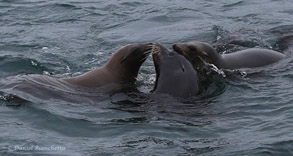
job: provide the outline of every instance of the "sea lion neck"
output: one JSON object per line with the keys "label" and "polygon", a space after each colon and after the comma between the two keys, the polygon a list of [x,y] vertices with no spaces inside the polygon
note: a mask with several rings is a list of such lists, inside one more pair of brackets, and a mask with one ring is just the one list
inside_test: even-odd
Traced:
{"label": "sea lion neck", "polygon": [[110,61],[104,66],[102,67],[105,68],[108,73],[112,73],[110,74],[114,77],[120,77],[118,78],[122,81],[128,81],[132,82],[136,80],[136,76],[138,75],[133,75],[129,70],[131,69],[126,68],[125,65],[121,64],[121,62],[119,61],[115,61],[115,63],[112,59],[110,63]]}
{"label": "sea lion neck", "polygon": [[224,60],[223,61],[223,57],[224,56],[220,55],[216,50],[215,53],[216,51],[214,59],[214,63],[217,67],[222,68],[226,66]]}
{"label": "sea lion neck", "polygon": [[93,70],[81,75],[76,77],[63,79],[65,81],[78,86],[93,88],[94,87],[99,87],[105,84],[111,83],[111,82],[116,80],[116,79],[106,68],[102,67]]}
{"label": "sea lion neck", "polygon": [[199,46],[201,47],[203,52],[209,55],[211,62],[208,62],[215,65],[216,65],[216,66],[221,68],[225,66],[225,63],[223,59],[222,55],[219,54],[216,49],[209,45],[210,44],[205,44],[205,43]]}

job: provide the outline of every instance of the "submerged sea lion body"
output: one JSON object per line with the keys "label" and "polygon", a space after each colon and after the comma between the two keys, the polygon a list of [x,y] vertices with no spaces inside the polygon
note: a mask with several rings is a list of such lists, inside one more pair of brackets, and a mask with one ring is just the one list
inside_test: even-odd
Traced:
{"label": "submerged sea lion body", "polygon": [[128,45],[122,48],[115,52],[106,65],[77,77],[61,79],[52,77],[45,75],[39,75],[35,74],[27,75],[23,75],[2,79],[0,82],[0,96],[10,97],[11,101],[20,101],[17,99],[26,99],[26,97],[31,96],[44,100],[49,99],[61,99],[67,101],[80,103],[80,102],[84,101],[84,97],[88,97],[92,98],[99,97],[100,93],[110,91],[121,87],[118,84],[132,83],[136,81],[139,69],[142,64],[151,52],[152,44],[148,43],[146,44],[136,44]]}

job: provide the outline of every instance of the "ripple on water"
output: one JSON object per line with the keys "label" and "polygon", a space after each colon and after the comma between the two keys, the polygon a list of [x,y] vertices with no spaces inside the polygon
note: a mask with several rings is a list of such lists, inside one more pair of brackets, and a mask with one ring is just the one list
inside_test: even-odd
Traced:
{"label": "ripple on water", "polygon": [[38,62],[36,60],[28,59],[20,57],[5,56],[1,56],[3,57],[0,57],[0,65],[1,67],[0,72],[4,74],[1,74],[1,77],[6,77],[12,75],[22,74],[27,73],[34,73],[43,74],[50,71],[49,69],[42,65]]}

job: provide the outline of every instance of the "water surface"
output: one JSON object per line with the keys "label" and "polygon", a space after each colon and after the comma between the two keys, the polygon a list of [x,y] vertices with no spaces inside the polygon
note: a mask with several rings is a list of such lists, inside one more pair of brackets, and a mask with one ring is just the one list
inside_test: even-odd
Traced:
{"label": "water surface", "polygon": [[[95,97],[97,91],[80,91],[73,95],[70,90],[59,90],[62,96],[75,99],[74,101],[66,100],[36,98],[29,93],[20,92],[10,87],[9,92],[28,98],[32,102],[22,105],[1,101],[0,133],[0,155],[27,155],[32,154],[41,155],[292,155],[293,149],[292,121],[293,85],[293,61],[291,56],[292,48],[284,50],[279,46],[279,38],[293,32],[293,4],[290,0],[226,1],[212,0],[204,1],[176,0],[146,1],[118,0],[83,1],[67,0],[62,1],[20,0],[0,0],[0,81],[6,83],[13,79],[30,74],[38,74],[61,78],[75,76],[105,64],[115,51],[126,44],[149,42],[159,42],[170,48],[172,44],[196,40],[211,43],[221,52],[232,52],[238,49],[257,47],[268,48],[283,52],[288,58],[270,66],[254,69],[242,69],[248,75],[230,74],[225,78],[219,75],[212,78],[202,95],[188,99],[179,99],[168,96],[155,96],[148,93],[153,87],[155,76],[154,66],[151,57],[141,67],[136,88],[142,93],[129,91],[113,92],[109,94],[99,94]],[[29,150],[33,147],[56,147],[46,150]],[[23,147],[22,151],[16,147]]]}

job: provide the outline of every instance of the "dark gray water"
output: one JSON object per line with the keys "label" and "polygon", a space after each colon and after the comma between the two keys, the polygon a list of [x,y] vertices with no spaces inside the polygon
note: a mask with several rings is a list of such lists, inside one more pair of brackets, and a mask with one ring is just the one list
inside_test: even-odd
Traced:
{"label": "dark gray water", "polygon": [[286,54],[286,59],[273,65],[261,68],[240,70],[247,76],[231,74],[224,78],[219,75],[211,79],[202,95],[186,100],[163,96],[153,96],[148,93],[154,85],[155,71],[151,58],[147,59],[141,68],[136,87],[143,93],[119,92],[108,94],[100,93],[96,90],[90,91],[74,91],[67,89],[60,90],[59,85],[53,86],[53,92],[57,89],[56,99],[37,98],[30,93],[18,91],[13,85],[6,91],[24,97],[33,102],[23,105],[0,101],[0,155],[130,155],[292,155],[293,151],[293,82],[293,70],[292,47],[283,51],[278,43],[280,37],[293,32],[293,4],[291,0],[223,1],[218,0],[192,1],[188,0],[134,1],[130,0],[84,1],[67,0],[61,1],[15,0],[0,0],[0,74],[1,82],[14,84],[30,83],[41,96],[42,88],[52,90],[52,86],[48,87],[31,79],[25,78],[27,74],[35,74],[50,75],[54,77],[66,77],[75,76],[105,64],[115,51],[126,44],[148,42],[159,42],[169,47],[173,44],[195,40],[210,42],[221,52],[232,52],[237,49],[252,47],[272,48]]}

